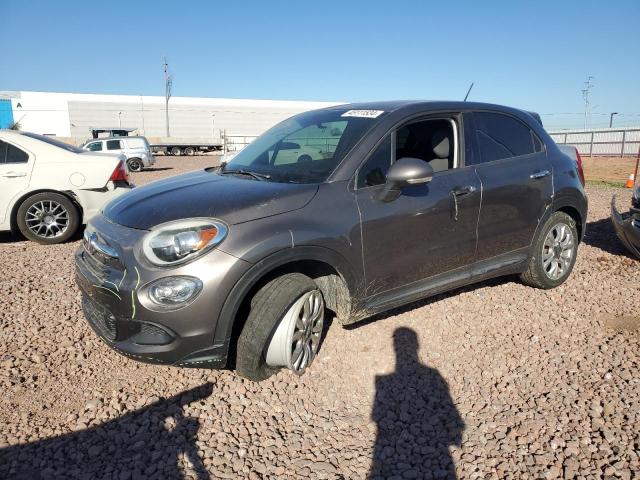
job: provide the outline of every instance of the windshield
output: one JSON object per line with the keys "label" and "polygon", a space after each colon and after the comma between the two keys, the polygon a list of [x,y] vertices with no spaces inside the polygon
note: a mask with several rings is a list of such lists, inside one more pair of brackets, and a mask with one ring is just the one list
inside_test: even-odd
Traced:
{"label": "windshield", "polygon": [[241,151],[227,164],[218,173],[238,172],[258,174],[262,180],[297,183],[319,183],[326,180],[352,148],[376,122],[384,112],[367,110],[332,109],[308,112],[295,116],[280,123],[259,137]]}
{"label": "windshield", "polygon": [[81,153],[84,151],[79,148],[69,144],[53,139],[53,138],[29,132],[21,132],[22,135],[39,140],[56,147],[61,148],[67,151],[74,153]]}

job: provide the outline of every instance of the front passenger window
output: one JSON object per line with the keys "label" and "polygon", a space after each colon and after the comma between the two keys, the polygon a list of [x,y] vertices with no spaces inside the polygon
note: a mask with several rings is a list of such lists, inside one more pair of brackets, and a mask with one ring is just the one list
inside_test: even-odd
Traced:
{"label": "front passenger window", "polygon": [[100,142],[96,142],[88,145],[88,150],[91,151],[102,151],[102,143]]}

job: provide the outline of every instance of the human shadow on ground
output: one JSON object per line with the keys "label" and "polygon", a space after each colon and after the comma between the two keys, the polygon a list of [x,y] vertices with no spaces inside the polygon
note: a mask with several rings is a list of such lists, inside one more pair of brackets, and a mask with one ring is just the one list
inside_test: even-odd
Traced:
{"label": "human shadow on ground", "polygon": [[615,255],[633,258],[617,236],[610,218],[604,218],[599,220],[587,223],[585,235],[583,240],[585,244],[598,248],[608,253]]}
{"label": "human shadow on ground", "polygon": [[212,394],[212,385],[208,383],[166,399],[161,399],[149,405],[98,426],[52,438],[0,449],[0,478],[24,479],[73,478],[95,479],[99,478],[140,479],[146,478],[173,479],[186,478],[180,462],[180,455],[185,455],[191,466],[191,478],[204,479],[210,478],[198,453],[196,438],[199,427],[199,420],[184,416],[183,408],[189,404],[203,400]]}
{"label": "human shadow on ground", "polygon": [[398,328],[394,333],[394,345],[396,357],[396,368],[393,373],[376,377],[375,383],[376,391],[372,417],[378,429],[369,479],[408,478],[431,479],[456,479],[455,466],[449,450],[450,445],[460,446],[464,423],[449,393],[448,384],[437,370],[421,363],[418,356],[418,339],[414,330],[407,328]]}

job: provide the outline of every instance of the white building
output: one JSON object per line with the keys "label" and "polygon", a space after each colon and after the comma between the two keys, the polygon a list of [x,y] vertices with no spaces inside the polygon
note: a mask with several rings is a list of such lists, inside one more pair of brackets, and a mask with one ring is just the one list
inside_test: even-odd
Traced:
{"label": "white building", "polygon": [[[165,98],[159,96],[110,95],[38,92],[24,91],[0,91],[0,102],[5,106],[1,120],[8,124],[11,120],[20,123],[22,130],[81,141],[90,137],[90,127],[113,127],[136,128],[139,134],[152,138],[165,136]],[[172,97],[169,102],[170,136],[184,138],[219,139],[223,130],[228,135],[242,136],[255,136],[282,120],[300,112],[334,105],[338,102],[318,102],[183,97]]]}

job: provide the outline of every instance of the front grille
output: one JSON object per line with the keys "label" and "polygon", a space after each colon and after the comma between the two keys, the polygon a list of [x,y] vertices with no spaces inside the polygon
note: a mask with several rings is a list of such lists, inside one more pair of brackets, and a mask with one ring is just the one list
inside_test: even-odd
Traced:
{"label": "front grille", "polygon": [[82,308],[86,318],[98,335],[109,342],[115,341],[117,335],[116,324],[116,320],[113,314],[104,307],[94,302],[87,296],[83,294],[82,303]]}

